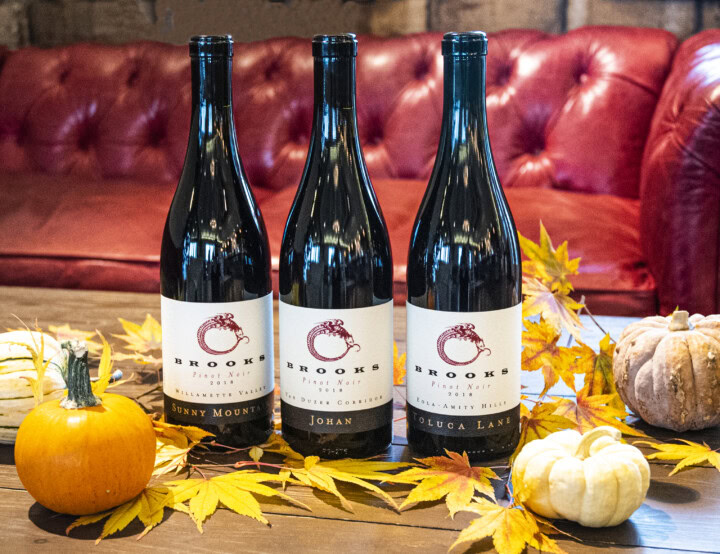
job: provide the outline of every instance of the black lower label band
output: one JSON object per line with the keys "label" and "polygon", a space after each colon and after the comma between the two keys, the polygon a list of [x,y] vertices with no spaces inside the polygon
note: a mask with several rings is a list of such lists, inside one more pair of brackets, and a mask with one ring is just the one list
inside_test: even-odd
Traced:
{"label": "black lower label band", "polygon": [[213,404],[195,403],[174,399],[164,394],[164,410],[172,419],[188,424],[197,425],[208,424],[213,425],[236,424],[272,415],[274,392],[267,395],[253,400],[235,403]]}
{"label": "black lower label band", "polygon": [[316,433],[355,433],[373,430],[391,424],[393,415],[392,401],[374,408],[354,411],[330,412],[304,409],[293,406],[281,400],[281,415],[283,423],[300,430]]}
{"label": "black lower label band", "polygon": [[414,407],[408,403],[407,408],[408,424],[413,426],[417,429],[428,433],[456,437],[479,437],[497,434],[518,429],[520,422],[520,405],[509,410],[495,414],[472,416],[457,416],[431,413]]}

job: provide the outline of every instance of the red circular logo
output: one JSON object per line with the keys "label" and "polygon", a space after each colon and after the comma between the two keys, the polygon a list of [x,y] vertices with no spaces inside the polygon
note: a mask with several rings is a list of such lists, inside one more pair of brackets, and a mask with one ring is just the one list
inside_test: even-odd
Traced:
{"label": "red circular logo", "polygon": [[[197,335],[198,344],[203,350],[209,354],[216,355],[226,354],[232,351],[242,342],[249,342],[249,337],[245,336],[242,329],[234,320],[233,314],[229,313],[219,314],[209,319],[198,328]],[[223,334],[232,333],[234,343],[228,348],[224,348],[228,344],[227,340],[216,341],[224,343],[223,346],[216,344],[214,348],[207,344],[207,334],[212,330],[220,330]]]}
{"label": "red circular logo", "polygon": [[[489,356],[491,352],[490,348],[486,347],[484,342],[474,330],[475,326],[469,323],[464,323],[450,327],[443,333],[439,337],[437,341],[437,348],[438,354],[442,360],[448,364],[455,366],[462,366],[467,365],[475,361],[481,354],[485,354]],[[446,345],[452,338],[461,341],[465,341],[473,343],[476,349],[474,356],[467,360],[463,361],[459,361],[454,359],[449,356],[446,350]]]}
{"label": "red circular logo", "polygon": [[[343,326],[343,321],[338,319],[333,320],[328,320],[318,324],[310,330],[307,336],[307,346],[309,351],[312,356],[321,361],[328,362],[336,361],[342,359],[350,350],[355,349],[360,350],[361,346],[355,342],[352,336]],[[336,337],[343,340],[345,344],[344,349],[339,355],[333,356],[332,354],[324,355],[317,351],[315,342],[317,338],[324,335],[331,337]]]}

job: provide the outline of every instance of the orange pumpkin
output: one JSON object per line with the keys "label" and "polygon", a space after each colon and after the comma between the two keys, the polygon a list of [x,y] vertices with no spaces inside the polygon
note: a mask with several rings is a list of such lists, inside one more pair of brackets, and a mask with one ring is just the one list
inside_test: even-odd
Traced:
{"label": "orange pumpkin", "polygon": [[41,404],[31,411],[20,426],[15,444],[15,460],[19,477],[23,485],[36,501],[47,508],[64,514],[85,515],[100,512],[124,503],[139,494],[150,480],[154,466],[156,438],[150,419],[136,402],[121,395],[103,393],[99,399],[92,393],[87,365],[87,349],[76,342],[62,344],[68,352],[68,396],[64,399]]}

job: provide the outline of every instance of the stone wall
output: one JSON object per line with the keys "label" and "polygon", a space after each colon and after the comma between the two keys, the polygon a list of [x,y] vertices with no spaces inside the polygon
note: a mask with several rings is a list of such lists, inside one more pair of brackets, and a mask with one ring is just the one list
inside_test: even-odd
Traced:
{"label": "stone wall", "polygon": [[720,25],[720,0],[0,0],[0,44],[15,48],[29,45],[52,46],[88,40],[112,43],[143,39],[182,43],[192,34],[230,33],[241,42],[285,35],[310,36],[316,33],[352,32],[390,35],[429,30],[458,30],[481,29],[491,31],[509,28],[536,28],[551,32],[561,32],[585,25],[616,24],[659,27],[667,29],[684,38],[700,30]]}

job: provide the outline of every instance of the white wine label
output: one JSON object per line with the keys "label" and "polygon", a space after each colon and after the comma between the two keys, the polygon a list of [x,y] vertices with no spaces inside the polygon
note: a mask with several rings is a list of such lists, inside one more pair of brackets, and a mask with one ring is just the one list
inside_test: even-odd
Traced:
{"label": "white wine label", "polygon": [[280,382],[283,423],[298,429],[320,433],[351,433],[367,431],[390,424],[392,420],[393,366],[392,301],[366,308],[335,310],[298,307],[281,301],[279,307],[280,329]]}
{"label": "white wine label", "polygon": [[182,302],[161,296],[162,349],[163,355],[163,385],[166,413],[175,419],[189,423],[220,425],[247,421],[265,416],[272,411],[272,396],[274,388],[273,327],[273,304],[271,293],[259,299],[234,302],[216,303]]}
{"label": "white wine label", "polygon": [[503,432],[518,424],[520,389],[522,311],[521,304],[505,309],[482,312],[454,312],[425,309],[407,303],[407,395],[409,423],[429,433],[458,436],[482,436]]}

